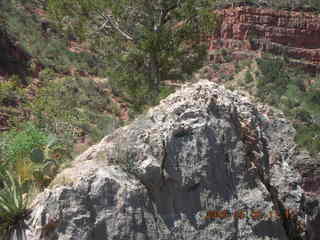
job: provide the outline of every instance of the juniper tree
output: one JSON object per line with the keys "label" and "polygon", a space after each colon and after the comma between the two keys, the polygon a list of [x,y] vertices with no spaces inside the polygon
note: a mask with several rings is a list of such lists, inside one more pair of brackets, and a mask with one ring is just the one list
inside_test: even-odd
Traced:
{"label": "juniper tree", "polygon": [[97,44],[102,42],[104,51],[108,56],[110,63],[110,77],[115,88],[125,90],[135,101],[143,103],[152,103],[158,96],[161,84],[165,80],[179,79],[183,80],[200,67],[206,56],[207,43],[205,37],[212,33],[216,17],[212,14],[211,6],[214,0],[116,0],[48,0],[48,8],[51,14],[65,27],[85,39],[95,39]]}

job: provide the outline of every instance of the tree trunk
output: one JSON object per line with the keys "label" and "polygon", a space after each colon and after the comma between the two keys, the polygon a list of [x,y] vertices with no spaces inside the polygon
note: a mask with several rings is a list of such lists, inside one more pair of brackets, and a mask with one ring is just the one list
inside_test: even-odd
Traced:
{"label": "tree trunk", "polygon": [[158,58],[158,55],[155,51],[151,56],[151,75],[152,79],[150,79],[151,86],[153,97],[155,97],[155,98],[159,95],[160,91],[161,75],[160,70],[160,66]]}

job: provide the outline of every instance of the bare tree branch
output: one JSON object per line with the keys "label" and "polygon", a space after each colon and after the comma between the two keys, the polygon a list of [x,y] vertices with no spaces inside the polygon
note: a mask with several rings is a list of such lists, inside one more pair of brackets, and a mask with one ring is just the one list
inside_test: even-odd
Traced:
{"label": "bare tree branch", "polygon": [[114,20],[113,20],[111,15],[104,15],[102,12],[102,11],[97,10],[98,14],[105,20],[104,27],[104,29],[107,25],[108,24],[115,30],[121,34],[126,40],[134,41],[134,38],[129,35],[129,34],[122,30],[121,29],[119,26],[119,23]]}

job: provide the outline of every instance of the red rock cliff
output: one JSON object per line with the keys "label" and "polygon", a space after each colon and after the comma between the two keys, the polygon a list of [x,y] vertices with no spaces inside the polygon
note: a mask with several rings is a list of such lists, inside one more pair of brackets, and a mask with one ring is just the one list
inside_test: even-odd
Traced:
{"label": "red rock cliff", "polygon": [[293,58],[304,60],[314,63],[320,63],[320,17],[313,14],[299,12],[279,11],[269,9],[246,7],[238,7],[216,11],[221,17],[221,24],[211,43],[211,49],[224,47],[228,48],[258,50],[266,51],[278,54],[284,53]]}

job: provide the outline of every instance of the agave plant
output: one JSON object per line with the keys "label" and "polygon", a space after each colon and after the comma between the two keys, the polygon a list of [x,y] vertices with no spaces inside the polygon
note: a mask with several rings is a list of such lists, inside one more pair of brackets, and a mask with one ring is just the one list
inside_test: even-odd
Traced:
{"label": "agave plant", "polygon": [[24,221],[28,214],[28,210],[27,206],[28,204],[27,189],[24,188],[20,181],[14,178],[10,172],[6,171],[5,173],[0,176],[3,188],[0,191],[0,236],[2,236],[4,240],[14,240],[12,239],[22,240],[26,239],[25,232],[25,225]]}

